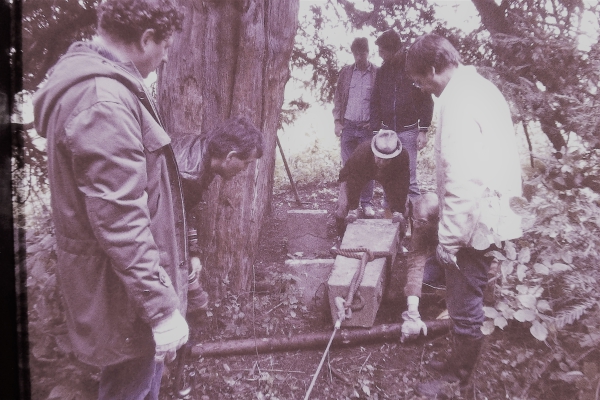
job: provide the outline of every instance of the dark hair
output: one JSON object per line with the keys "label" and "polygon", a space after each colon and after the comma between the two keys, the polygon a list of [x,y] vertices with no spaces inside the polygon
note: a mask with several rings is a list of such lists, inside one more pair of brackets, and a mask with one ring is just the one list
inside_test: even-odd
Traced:
{"label": "dark hair", "polygon": [[423,75],[427,73],[434,67],[437,73],[442,72],[451,66],[457,66],[461,63],[461,59],[460,55],[456,49],[446,38],[433,34],[427,34],[416,39],[407,52],[405,69],[409,75]]}
{"label": "dark hair", "polygon": [[350,48],[352,52],[368,52],[369,50],[369,46],[367,38],[363,37],[356,37],[352,43]]}
{"label": "dark hair", "polygon": [[207,150],[210,157],[215,157],[221,159],[225,157],[229,152],[234,151],[238,153],[240,159],[247,159],[251,154],[254,149],[256,149],[257,158],[261,157],[263,153],[263,135],[247,118],[237,116],[224,121],[209,132],[207,136]]}
{"label": "dark hair", "polygon": [[393,52],[397,52],[400,48],[402,43],[399,34],[392,29],[390,29],[385,31],[376,39],[375,44],[381,48],[392,51]]}
{"label": "dark hair", "polygon": [[132,43],[138,41],[143,33],[148,29],[154,29],[155,33],[154,41],[158,43],[166,38],[175,31],[181,30],[182,26],[183,14],[171,0],[103,0],[97,9],[98,24],[98,28],[115,38],[119,39],[127,43]]}

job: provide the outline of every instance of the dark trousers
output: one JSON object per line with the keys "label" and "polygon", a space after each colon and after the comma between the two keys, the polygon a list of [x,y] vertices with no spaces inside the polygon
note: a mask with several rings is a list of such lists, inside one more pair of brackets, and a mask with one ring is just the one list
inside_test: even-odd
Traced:
{"label": "dark trousers", "polygon": [[[372,130],[368,127],[365,128],[359,127],[357,123],[345,119],[341,137],[341,158],[344,165],[358,145],[366,141],[370,141],[373,136]],[[374,185],[374,181],[370,180],[361,188],[360,201],[361,205],[372,205],[372,201]]]}
{"label": "dark trousers", "polygon": [[487,277],[493,258],[484,256],[488,250],[481,251],[470,248],[461,248],[456,255],[459,269],[446,269],[446,302],[449,314],[454,324],[454,333],[471,337],[475,339],[480,338],[483,334],[480,329],[485,319],[483,308],[484,292],[487,285]]}
{"label": "dark trousers", "polygon": [[164,362],[154,362],[154,355],[151,356],[130,360],[103,368],[101,372],[98,400],[158,400]]}

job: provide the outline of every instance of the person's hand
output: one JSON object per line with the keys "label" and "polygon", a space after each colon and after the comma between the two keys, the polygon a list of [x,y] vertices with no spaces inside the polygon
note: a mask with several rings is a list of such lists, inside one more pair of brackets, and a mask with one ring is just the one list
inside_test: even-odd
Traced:
{"label": "person's hand", "polygon": [[202,265],[200,260],[199,257],[193,256],[190,261],[191,262],[191,266],[192,272],[191,270],[190,276],[194,275],[195,276],[199,276],[200,273],[202,269]]}
{"label": "person's hand", "polygon": [[417,144],[418,150],[420,150],[424,148],[426,146],[427,142],[427,130],[420,128],[418,133],[417,140]]}
{"label": "person's hand", "polygon": [[393,212],[392,217],[392,223],[399,223],[400,235],[402,238],[406,232],[407,227],[406,220],[403,214],[399,212],[395,211],[397,212]]}
{"label": "person's hand", "polygon": [[415,338],[419,336],[422,331],[423,335],[427,337],[427,327],[421,319],[420,315],[418,311],[405,311],[401,314],[404,321],[401,328],[401,343],[404,343],[405,340]]}
{"label": "person's hand", "polygon": [[336,121],[334,125],[335,125],[334,131],[336,136],[339,137],[341,137],[342,132],[343,128],[343,125],[339,122]]}
{"label": "person's hand", "polygon": [[189,335],[189,328],[187,323],[177,308],[169,317],[159,322],[156,326],[152,328],[153,337],[155,342],[155,361],[158,362],[164,361],[168,363],[174,360],[176,356],[176,351],[188,341]]}
{"label": "person's hand", "polygon": [[345,219],[346,223],[350,224],[351,223],[355,222],[358,218],[358,215],[356,210],[350,210],[347,215]]}
{"label": "person's hand", "polygon": [[406,222],[404,215],[402,213],[395,211],[392,215],[392,223],[398,223],[405,224]]}
{"label": "person's hand", "polygon": [[449,269],[455,269],[459,270],[460,269],[457,263],[456,255],[451,252],[447,249],[441,244],[438,244],[436,250],[436,258],[439,264],[443,267]]}

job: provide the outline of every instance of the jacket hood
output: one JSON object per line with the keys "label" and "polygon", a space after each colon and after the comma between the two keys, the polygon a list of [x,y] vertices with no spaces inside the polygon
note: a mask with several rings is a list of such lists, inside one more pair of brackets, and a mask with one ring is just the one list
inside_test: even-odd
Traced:
{"label": "jacket hood", "polygon": [[137,94],[144,93],[141,76],[132,62],[120,62],[111,53],[95,42],[76,42],[71,45],[66,54],[62,56],[54,67],[49,71],[47,79],[33,96],[34,116],[35,129],[42,138],[47,136],[46,129],[55,104],[69,88],[78,83],[99,76],[104,76],[115,79],[121,82]]}

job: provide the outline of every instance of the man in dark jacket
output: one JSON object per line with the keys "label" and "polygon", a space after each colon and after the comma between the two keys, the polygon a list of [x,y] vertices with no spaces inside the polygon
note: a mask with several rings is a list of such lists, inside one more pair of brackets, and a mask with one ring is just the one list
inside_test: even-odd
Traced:
{"label": "man in dark jacket", "polygon": [[[373,132],[369,125],[371,95],[375,80],[377,67],[368,61],[369,50],[368,41],[365,37],[358,37],[352,42],[351,49],[355,63],[343,67],[340,71],[335,93],[333,113],[335,125],[335,135],[341,138],[340,146],[342,162],[345,164],[350,156],[359,144],[366,141],[370,142],[373,136]],[[364,216],[370,218],[374,217],[375,213],[372,202],[373,192],[373,181],[370,181],[362,191],[360,201]]]}
{"label": "man in dark jacket", "polygon": [[[98,6],[98,36],[93,42],[75,42],[49,73],[48,79],[34,97],[35,126],[38,133],[47,138],[49,180],[51,191],[51,203],[57,243],[57,282],[64,300],[68,330],[74,352],[82,362],[101,367],[99,399],[158,398],[164,361],[173,360],[177,349],[188,340],[189,330],[185,320],[189,269],[186,218],[181,183],[174,152],[143,79],[166,60],[173,32],[181,28],[182,14],[170,0],[106,0]],[[235,153],[220,159],[220,171],[228,174],[248,162]]]}
{"label": "man in dark jacket", "polygon": [[361,143],[350,157],[339,173],[340,190],[337,208],[335,213],[338,236],[342,236],[345,230],[345,222],[354,222],[357,218],[356,209],[358,205],[360,193],[369,180],[376,180],[381,184],[386,195],[393,215],[393,222],[400,222],[401,231],[405,230],[405,220],[404,216],[409,184],[409,159],[408,152],[403,147],[394,131],[388,130],[383,130],[374,136],[370,143],[366,142]]}
{"label": "man in dark jacket", "polygon": [[[206,135],[191,134],[180,137],[174,139],[172,144],[178,163],[183,190],[186,208],[189,217],[189,231],[194,237],[199,225],[195,219],[194,210],[216,175],[228,180],[247,168],[249,164],[262,156],[263,150],[263,142],[262,133],[245,118],[241,117],[234,117],[223,122],[218,125]],[[200,250],[195,239],[190,241],[191,270],[188,279],[189,286],[187,314],[207,309],[208,301],[208,295],[202,288],[199,277],[202,267],[200,260]]]}
{"label": "man in dark jacket", "polygon": [[405,53],[399,35],[391,29],[382,33],[376,40],[383,63],[377,73],[371,101],[371,113],[370,122],[372,130],[378,130],[382,128],[394,130],[398,135],[404,148],[408,151],[410,159],[410,188],[409,195],[411,199],[418,197],[420,193],[417,181],[416,171],[418,150],[425,146],[427,138],[426,133],[431,122],[433,111],[433,101],[430,94],[425,93],[415,86],[404,70]]}

